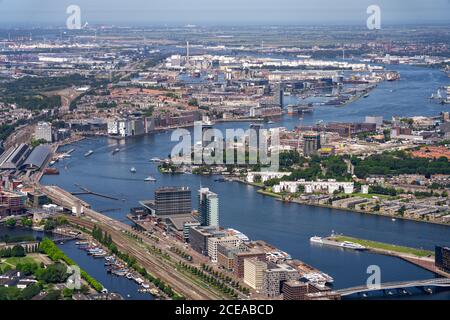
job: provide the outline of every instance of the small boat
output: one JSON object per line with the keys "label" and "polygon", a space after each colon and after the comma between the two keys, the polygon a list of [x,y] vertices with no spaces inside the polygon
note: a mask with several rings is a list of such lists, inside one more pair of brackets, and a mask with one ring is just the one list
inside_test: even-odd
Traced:
{"label": "small boat", "polygon": [[121,151],[119,150],[121,149],[117,148],[115,149],[114,149],[112,153],[113,155]]}
{"label": "small boat", "polygon": [[394,218],[390,219],[394,222],[397,220]]}
{"label": "small boat", "polygon": [[145,179],[144,180],[144,181],[149,182],[153,182],[157,181],[154,177],[150,176]]}
{"label": "small boat", "polygon": [[112,270],[112,272],[114,275],[121,276],[125,276],[126,274],[126,270],[124,269],[120,269],[118,270]]}
{"label": "small boat", "polygon": [[131,173],[136,173],[137,172],[136,168],[132,167],[130,170]]}
{"label": "small boat", "polygon": [[155,158],[151,158],[150,161],[151,162],[161,162],[161,159],[156,157]]}
{"label": "small boat", "polygon": [[94,151],[93,150],[89,150],[88,152],[83,155],[86,157],[88,157],[94,153]]}

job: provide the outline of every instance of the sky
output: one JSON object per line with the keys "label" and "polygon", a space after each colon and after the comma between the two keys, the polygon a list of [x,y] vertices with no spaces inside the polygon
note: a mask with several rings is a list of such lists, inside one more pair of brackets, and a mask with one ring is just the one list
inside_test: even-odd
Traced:
{"label": "sky", "polygon": [[279,24],[302,25],[328,25],[332,24],[353,25],[360,24],[365,25],[368,15],[366,11],[369,5],[378,5],[381,10],[381,19],[384,24],[402,24],[449,23],[450,0],[41,0],[40,0],[0,0],[0,25],[64,25],[68,15],[65,11],[69,5],[78,5],[81,9],[81,16],[83,23],[87,22],[93,24],[136,25],[182,25],[186,24],[205,25],[274,25]]}

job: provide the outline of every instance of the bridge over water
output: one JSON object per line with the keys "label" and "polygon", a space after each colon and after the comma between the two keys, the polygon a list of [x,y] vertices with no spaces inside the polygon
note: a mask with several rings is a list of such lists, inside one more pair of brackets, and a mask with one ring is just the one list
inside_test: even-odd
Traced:
{"label": "bridge over water", "polygon": [[401,289],[412,288],[440,287],[450,287],[450,279],[444,278],[435,278],[435,279],[412,281],[398,282],[391,282],[382,284],[379,286],[366,286],[368,285],[353,287],[336,291],[342,296],[346,296],[359,293],[365,293],[377,291]]}

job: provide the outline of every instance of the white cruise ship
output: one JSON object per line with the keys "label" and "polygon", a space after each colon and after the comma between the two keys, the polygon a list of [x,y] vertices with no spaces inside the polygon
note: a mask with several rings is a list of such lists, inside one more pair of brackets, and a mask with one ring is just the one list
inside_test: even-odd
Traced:
{"label": "white cruise ship", "polygon": [[341,242],[337,241],[329,240],[321,237],[315,236],[310,238],[310,242],[313,243],[324,245],[326,245],[343,248],[345,249],[360,250],[366,250],[367,248],[359,244],[348,241]]}

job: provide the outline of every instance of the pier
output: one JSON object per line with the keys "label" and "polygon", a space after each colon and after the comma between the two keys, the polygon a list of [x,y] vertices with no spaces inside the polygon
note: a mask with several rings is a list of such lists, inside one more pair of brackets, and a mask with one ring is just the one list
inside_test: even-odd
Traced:
{"label": "pier", "polygon": [[117,200],[115,201],[121,200],[117,198],[112,196],[94,192],[88,189],[77,184],[74,185],[76,186],[82,190],[84,191],[82,192],[73,192],[70,194],[75,195],[92,195],[108,199],[113,200]]}

